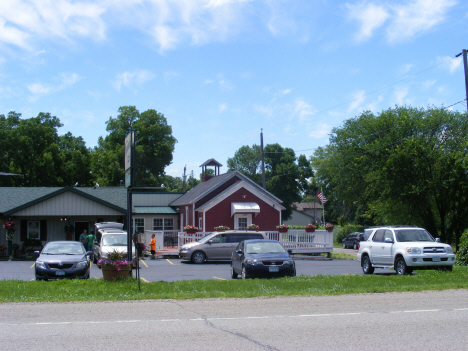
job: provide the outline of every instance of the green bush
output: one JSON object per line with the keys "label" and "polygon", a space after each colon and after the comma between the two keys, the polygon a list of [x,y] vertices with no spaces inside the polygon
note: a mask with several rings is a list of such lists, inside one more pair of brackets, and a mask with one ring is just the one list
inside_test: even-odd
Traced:
{"label": "green bush", "polygon": [[334,239],[336,243],[341,243],[343,239],[351,233],[354,232],[360,232],[364,231],[362,226],[358,225],[347,224],[339,228],[335,231],[335,239]]}
{"label": "green bush", "polygon": [[464,266],[468,266],[468,232],[466,229],[465,231],[461,237],[460,242],[460,248],[458,252],[456,254],[456,258],[455,265]]}

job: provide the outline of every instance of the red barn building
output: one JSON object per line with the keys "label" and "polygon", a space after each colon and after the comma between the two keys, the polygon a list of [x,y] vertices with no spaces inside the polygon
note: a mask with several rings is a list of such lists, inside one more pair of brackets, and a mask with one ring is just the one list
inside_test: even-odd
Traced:
{"label": "red barn building", "polygon": [[[180,216],[180,230],[187,225],[194,225],[204,232],[214,231],[214,227],[222,225],[234,229],[244,229],[251,224],[257,224],[262,231],[276,230],[276,226],[281,224],[281,210],[285,209],[281,204],[281,200],[238,171],[220,174],[219,169],[222,165],[214,159],[210,159],[200,166],[202,170],[202,182],[181,197],[173,201],[170,205],[177,208]],[[207,175],[206,169],[210,166],[215,167],[214,176]]]}

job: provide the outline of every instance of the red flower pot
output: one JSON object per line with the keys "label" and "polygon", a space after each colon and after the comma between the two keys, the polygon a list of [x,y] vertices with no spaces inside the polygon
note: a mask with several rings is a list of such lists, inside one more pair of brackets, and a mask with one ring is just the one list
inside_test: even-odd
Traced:
{"label": "red flower pot", "polygon": [[328,231],[329,232],[333,232],[333,227],[331,228],[325,228],[327,232]]}
{"label": "red flower pot", "polygon": [[280,233],[284,233],[288,232],[288,229],[278,229],[278,230]]}
{"label": "red flower pot", "polygon": [[315,232],[315,228],[305,228],[305,231],[310,233],[311,232]]}
{"label": "red flower pot", "polygon": [[186,230],[186,233],[189,234],[194,234],[198,231],[194,230]]}

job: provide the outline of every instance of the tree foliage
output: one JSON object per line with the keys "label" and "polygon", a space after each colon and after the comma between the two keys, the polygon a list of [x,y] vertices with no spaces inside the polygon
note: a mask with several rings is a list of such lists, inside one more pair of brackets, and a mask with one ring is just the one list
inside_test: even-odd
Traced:
{"label": "tree foliage", "polygon": [[345,121],[342,127],[333,129],[329,146],[317,150],[311,159],[318,181],[332,193],[337,203],[343,203],[350,208],[356,222],[362,224],[409,224],[422,226],[444,241],[458,243],[459,237],[468,224],[468,176],[467,169],[468,123],[466,116],[440,108],[419,109],[408,107],[396,107],[375,115],[369,112],[365,112],[355,118]]}
{"label": "tree foliage", "polygon": [[91,178],[89,166],[89,152],[80,136],[76,139],[70,132],[63,136],[58,136],[58,128],[63,127],[59,119],[49,113],[39,113],[37,117],[22,119],[20,113],[10,112],[7,117],[0,115],[0,137],[2,141],[2,150],[0,157],[0,171],[22,175],[19,177],[0,177],[0,184],[4,186],[70,186],[78,182],[84,185],[89,185]]}
{"label": "tree foliage", "polygon": [[97,182],[103,185],[119,185],[124,176],[124,143],[125,137],[131,129],[135,130],[135,184],[141,186],[158,186],[162,183],[160,178],[164,173],[164,168],[172,162],[172,154],[177,141],[172,135],[172,127],[168,125],[165,116],[152,109],[140,113],[135,106],[123,106],[118,109],[119,115],[115,118],[108,118],[106,130],[110,133],[104,138],[99,138],[98,145],[94,149],[92,160],[92,166]]}

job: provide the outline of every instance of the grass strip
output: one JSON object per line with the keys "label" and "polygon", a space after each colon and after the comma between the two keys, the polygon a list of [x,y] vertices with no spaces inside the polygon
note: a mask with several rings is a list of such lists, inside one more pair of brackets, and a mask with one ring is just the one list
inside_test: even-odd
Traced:
{"label": "grass strip", "polygon": [[261,296],[271,297],[278,296],[313,295],[332,295],[362,293],[417,291],[429,290],[468,289],[468,267],[454,267],[453,272],[433,271],[420,271],[415,274],[406,276],[386,275],[378,275],[302,276],[291,278],[235,280],[222,281],[216,280],[190,280],[171,282],[163,282],[141,283],[141,290],[138,290],[138,285],[134,278],[112,282],[106,282],[101,279],[79,280],[63,280],[50,282],[6,280],[0,282],[0,302],[57,302],[80,301],[116,301],[158,299],[230,298],[245,298]]}

